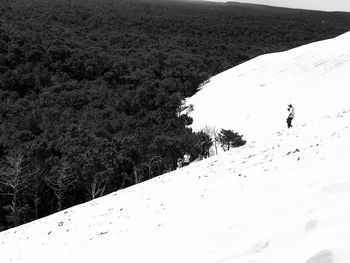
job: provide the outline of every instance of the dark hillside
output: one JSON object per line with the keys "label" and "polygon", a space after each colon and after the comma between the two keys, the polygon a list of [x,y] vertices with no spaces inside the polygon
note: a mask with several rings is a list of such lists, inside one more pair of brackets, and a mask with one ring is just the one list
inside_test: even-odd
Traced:
{"label": "dark hillside", "polygon": [[350,29],[350,14],[301,11],[287,12],[283,9],[258,9],[254,7],[223,4],[176,1],[90,0],[1,0],[0,11],[0,102],[0,230],[18,225],[148,179],[175,168],[177,159],[187,150],[195,159],[200,152],[200,141],[204,134],[195,134],[186,126],[192,122],[190,118],[182,114],[181,102],[184,97],[193,95],[201,84],[211,76],[264,53],[281,51],[318,40],[334,37]]}

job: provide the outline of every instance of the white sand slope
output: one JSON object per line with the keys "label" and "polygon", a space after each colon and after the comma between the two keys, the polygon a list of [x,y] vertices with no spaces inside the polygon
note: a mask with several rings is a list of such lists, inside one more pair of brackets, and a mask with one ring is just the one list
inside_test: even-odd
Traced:
{"label": "white sand slope", "polygon": [[273,132],[286,128],[287,106],[291,102],[295,107],[296,115],[295,124],[309,123],[323,116],[340,110],[349,104],[350,92],[350,32],[330,40],[321,41],[283,52],[263,55],[249,61],[215,76],[195,95],[186,102],[194,105],[194,111],[191,116],[195,119],[192,126],[196,131],[206,125],[215,126],[219,128],[232,129],[250,138],[261,138]]}
{"label": "white sand slope", "polygon": [[[143,263],[195,263],[350,263],[350,148],[350,103],[340,96],[331,102],[315,116],[313,107],[307,107],[305,98],[293,97],[299,114],[305,109],[304,116],[309,116],[312,121],[298,122],[295,128],[289,130],[283,129],[253,142],[249,140],[245,146],[229,151],[137,185],[22,226],[0,233],[0,263],[48,263],[74,262],[94,263],[98,262]],[[233,79],[246,78],[248,88],[253,89],[256,76],[256,72],[270,72],[271,68],[282,71],[270,82],[265,81],[265,86],[255,86],[260,88],[275,87],[284,79],[285,86],[292,87],[291,80],[295,74],[300,82],[303,67],[295,61],[288,61],[287,52],[255,58],[256,66],[253,72],[253,61],[230,71],[244,75]],[[318,43],[300,48],[313,52],[309,60],[318,61],[317,54],[327,61],[329,72],[322,66],[318,71],[309,66],[303,75],[312,85],[316,83],[315,75],[327,82],[326,76],[337,80],[336,87],[328,87],[329,99],[336,92],[344,92],[345,85],[337,77],[345,76],[345,66],[339,66],[335,60],[323,46],[327,44],[338,43],[343,53],[332,51],[345,61],[350,50],[340,44],[350,39],[349,33],[333,40]],[[285,112],[285,102],[291,98],[280,92],[265,102],[267,112],[280,104]],[[227,88],[219,77],[230,80],[228,71],[212,79],[212,83],[222,83],[221,96],[225,101]],[[264,58],[272,58],[284,64],[292,73],[274,65],[263,63]],[[249,121],[258,117],[259,108],[251,110]],[[200,105],[200,98],[206,92],[207,87],[195,98]],[[301,87],[295,84],[295,91],[289,94],[299,94]],[[321,89],[309,84],[311,90]],[[297,49],[288,52],[300,53]],[[322,92],[326,95],[325,83]],[[208,92],[213,87],[208,84]],[[231,116],[240,116],[234,112]]]}

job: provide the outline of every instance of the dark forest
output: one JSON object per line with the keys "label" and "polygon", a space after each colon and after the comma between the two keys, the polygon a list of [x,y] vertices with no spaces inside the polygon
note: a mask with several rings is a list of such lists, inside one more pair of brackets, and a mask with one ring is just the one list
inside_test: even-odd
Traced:
{"label": "dark forest", "polygon": [[190,130],[191,118],[184,114],[183,99],[196,93],[199,87],[214,75],[262,54],[282,51],[308,43],[336,36],[350,30],[350,14],[337,12],[319,12],[246,5],[172,1],[88,0],[1,0],[0,11],[0,231],[22,224],[152,178],[176,168],[176,160],[188,151],[194,159],[200,154],[200,142],[205,134]]}

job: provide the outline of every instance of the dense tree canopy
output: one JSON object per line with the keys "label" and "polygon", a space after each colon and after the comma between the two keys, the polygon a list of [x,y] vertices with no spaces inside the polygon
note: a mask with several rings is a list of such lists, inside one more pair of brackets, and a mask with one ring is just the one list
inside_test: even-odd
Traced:
{"label": "dense tree canopy", "polygon": [[[188,128],[192,120],[186,115],[181,113],[183,99],[194,94],[202,84],[211,76],[261,54],[283,50],[314,41],[335,36],[350,29],[350,15],[345,13],[330,13],[212,3],[160,1],[106,0],[1,0],[0,12],[0,158],[1,162],[0,193],[0,230],[15,226],[153,177],[175,168],[177,158],[182,156],[185,151],[196,157],[201,151],[200,145],[201,135]],[[9,181],[12,173],[22,180],[16,187]]]}

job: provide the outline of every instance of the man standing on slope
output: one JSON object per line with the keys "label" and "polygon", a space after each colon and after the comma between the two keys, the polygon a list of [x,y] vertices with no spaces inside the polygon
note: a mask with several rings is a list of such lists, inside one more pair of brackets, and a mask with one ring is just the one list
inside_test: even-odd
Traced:
{"label": "man standing on slope", "polygon": [[183,166],[185,166],[189,165],[190,161],[190,155],[186,152],[183,158]]}
{"label": "man standing on slope", "polygon": [[287,120],[287,126],[288,128],[293,127],[291,123],[295,115],[293,106],[290,104],[289,104],[287,109],[289,113]]}

